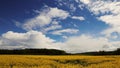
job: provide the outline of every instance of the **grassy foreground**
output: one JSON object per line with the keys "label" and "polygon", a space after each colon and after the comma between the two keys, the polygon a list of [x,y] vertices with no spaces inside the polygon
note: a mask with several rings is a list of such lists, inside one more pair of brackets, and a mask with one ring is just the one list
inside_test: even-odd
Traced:
{"label": "grassy foreground", "polygon": [[0,68],[120,68],[120,56],[84,56],[80,55],[82,56],[74,55],[58,56],[53,56],[37,55],[0,55]]}

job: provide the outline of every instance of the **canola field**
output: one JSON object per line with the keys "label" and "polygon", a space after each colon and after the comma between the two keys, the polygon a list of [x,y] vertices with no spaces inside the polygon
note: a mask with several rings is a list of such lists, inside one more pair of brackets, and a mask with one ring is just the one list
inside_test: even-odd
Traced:
{"label": "canola field", "polygon": [[67,55],[55,56],[39,55],[0,55],[0,68],[120,68],[120,56],[92,56],[76,55]]}

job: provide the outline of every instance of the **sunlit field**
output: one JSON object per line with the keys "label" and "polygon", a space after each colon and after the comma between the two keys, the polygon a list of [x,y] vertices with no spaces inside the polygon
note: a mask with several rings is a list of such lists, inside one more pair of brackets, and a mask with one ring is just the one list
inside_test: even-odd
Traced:
{"label": "sunlit field", "polygon": [[0,55],[0,68],[120,68],[120,56],[81,56],[75,55],[59,56],[53,56],[37,55]]}

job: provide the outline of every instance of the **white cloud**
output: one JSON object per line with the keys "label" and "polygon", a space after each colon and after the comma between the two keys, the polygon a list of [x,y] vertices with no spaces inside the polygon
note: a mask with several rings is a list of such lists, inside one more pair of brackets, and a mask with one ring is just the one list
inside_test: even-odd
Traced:
{"label": "white cloud", "polygon": [[87,7],[90,11],[91,12],[95,15],[97,16],[95,17],[99,18],[97,19],[103,21],[104,22],[110,26],[110,27],[102,32],[102,34],[106,35],[107,36],[111,36],[111,33],[116,32],[118,32],[120,35],[120,30],[119,32],[120,28],[120,19],[119,21],[120,17],[120,1],[118,0],[113,0],[115,1],[111,0],[95,0],[97,1],[93,0],[81,0],[81,2],[83,2]]}
{"label": "white cloud", "polygon": [[2,45],[2,40],[0,38],[0,45]]}
{"label": "white cloud", "polygon": [[58,29],[62,27],[61,25],[53,25],[49,27],[44,30],[47,31]]}
{"label": "white cloud", "polygon": [[101,39],[97,38],[99,39],[95,38],[91,37],[91,36],[82,35],[80,36],[69,38],[66,42],[66,44],[70,46],[67,47],[71,49],[67,49],[70,50],[73,52],[76,51],[74,52],[79,51],[77,52],[81,51],[79,52],[90,51],[97,51],[102,49],[102,46],[107,44],[107,40],[102,38]]}
{"label": "white cloud", "polygon": [[88,4],[92,1],[88,0],[79,0],[82,2],[86,4]]}
{"label": "white cloud", "polygon": [[66,19],[69,15],[69,13],[61,9],[55,8],[48,8],[46,9],[42,9],[44,10],[40,12],[40,14],[35,17],[31,19],[28,19],[23,25],[23,29],[27,30],[30,31],[28,30],[33,30],[40,29],[40,28],[50,24],[51,23],[53,18],[64,19]]}
{"label": "white cloud", "polygon": [[105,22],[111,26],[111,27],[103,31],[102,34],[106,34],[105,35],[110,37],[113,32],[118,32],[120,35],[120,14],[118,15],[114,15],[116,16],[111,15],[107,15],[99,17],[99,20],[101,20]]}
{"label": "white cloud", "polygon": [[55,8],[50,8],[49,12],[46,14],[50,17],[53,18],[57,17],[61,19],[64,19],[68,17],[69,13],[61,9]]}
{"label": "white cloud", "polygon": [[48,31],[58,29],[62,28],[62,26],[60,25],[53,25],[51,26],[46,28],[45,27],[43,31],[47,32]]}
{"label": "white cloud", "polygon": [[65,29],[61,30],[53,31],[52,34],[57,35],[62,35],[64,33],[74,34],[78,33],[79,30],[77,29]]}
{"label": "white cloud", "polygon": [[113,27],[115,27],[120,26],[120,14],[116,15],[106,15],[99,17],[99,20],[101,20],[105,22]]}
{"label": "white cloud", "polygon": [[76,19],[81,21],[84,20],[85,20],[85,18],[81,16],[72,16],[72,19]]}
{"label": "white cloud", "polygon": [[120,5],[119,6],[120,2],[118,1],[114,1],[114,2],[110,0],[106,0],[105,2],[105,0],[101,0],[97,1],[98,0],[94,1],[90,0],[91,2],[87,4],[90,11],[97,15],[102,14],[107,14],[111,13],[114,14],[119,14],[120,12],[120,7],[119,9]]}
{"label": "white cloud", "polygon": [[107,38],[101,37],[98,38],[90,36],[91,35],[79,35],[81,36],[76,36],[68,38],[66,42],[64,42],[64,47],[62,48],[68,52],[76,53],[77,52],[83,52],[96,51],[105,50],[106,51],[110,50],[114,50],[119,47],[120,47],[119,42],[120,41],[114,42],[110,42]]}
{"label": "white cloud", "polygon": [[40,32],[36,31],[31,31],[24,33],[19,33],[11,31],[7,31],[9,32],[2,34],[1,38],[0,39],[0,47],[6,49],[22,48],[55,48],[59,47],[52,44],[55,42],[55,40],[51,39],[50,38],[45,36],[45,35]]}
{"label": "white cloud", "polygon": [[55,30],[60,29],[63,27],[60,25],[59,24],[57,21],[52,21],[50,26],[45,27],[47,28],[42,28],[41,32],[45,34],[50,32],[47,32],[50,31],[51,33],[51,31]]}
{"label": "white cloud", "polygon": [[23,25],[23,29],[27,30],[27,31],[31,30],[38,29],[46,25],[50,24],[51,20],[52,22],[51,18],[44,15],[40,15],[36,17],[26,21]]}

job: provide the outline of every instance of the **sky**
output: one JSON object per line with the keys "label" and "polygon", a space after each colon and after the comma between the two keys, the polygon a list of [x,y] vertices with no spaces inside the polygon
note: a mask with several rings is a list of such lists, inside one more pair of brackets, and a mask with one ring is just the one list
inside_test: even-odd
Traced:
{"label": "sky", "polygon": [[109,51],[114,50],[118,48],[120,48],[120,0],[0,0],[0,49],[16,49],[35,48],[39,48],[56,49],[65,50],[66,52],[75,53],[85,52],[94,51],[102,51],[100,50]]}

